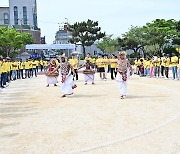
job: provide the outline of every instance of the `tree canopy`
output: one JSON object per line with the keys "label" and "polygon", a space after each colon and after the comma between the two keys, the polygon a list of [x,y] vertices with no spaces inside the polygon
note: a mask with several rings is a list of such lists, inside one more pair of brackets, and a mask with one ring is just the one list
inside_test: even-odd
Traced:
{"label": "tree canopy", "polygon": [[11,53],[18,50],[23,48],[28,44],[32,44],[34,42],[32,38],[32,35],[28,33],[21,33],[16,30],[17,29],[12,28],[0,27],[0,49],[3,53],[6,56],[10,56]]}
{"label": "tree canopy", "polygon": [[101,27],[98,26],[98,21],[93,21],[89,19],[88,19],[87,23],[86,21],[81,22],[77,22],[72,25],[70,25],[68,26],[68,30],[71,32],[72,36],[72,38],[70,38],[70,42],[75,44],[79,44],[82,45],[83,49],[83,50],[84,58],[86,54],[85,47],[85,46],[89,46],[93,45],[95,41],[99,40],[105,36],[105,35],[106,34],[101,32]]}

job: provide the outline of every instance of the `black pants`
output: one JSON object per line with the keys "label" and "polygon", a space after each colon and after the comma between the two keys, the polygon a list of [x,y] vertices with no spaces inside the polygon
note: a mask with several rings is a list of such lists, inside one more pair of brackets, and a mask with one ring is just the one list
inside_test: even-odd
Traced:
{"label": "black pants", "polygon": [[169,78],[169,67],[165,67],[165,74],[166,78]]}
{"label": "black pants", "polygon": [[161,76],[164,77],[164,75],[165,67],[163,66],[161,66]]}
{"label": "black pants", "polygon": [[41,65],[40,67],[41,69],[41,73],[43,70],[43,65]]}
{"label": "black pants", "polygon": [[17,75],[17,79],[20,79],[20,71],[18,70],[16,71]]}
{"label": "black pants", "polygon": [[20,72],[20,78],[24,79],[22,78],[24,78],[23,75],[23,69],[21,69]]}
{"label": "black pants", "polygon": [[78,80],[78,70],[76,69],[74,69],[75,73],[76,80]]}
{"label": "black pants", "polygon": [[111,79],[114,80],[115,79],[114,76],[114,74],[116,78],[117,73],[115,68],[111,68]]}

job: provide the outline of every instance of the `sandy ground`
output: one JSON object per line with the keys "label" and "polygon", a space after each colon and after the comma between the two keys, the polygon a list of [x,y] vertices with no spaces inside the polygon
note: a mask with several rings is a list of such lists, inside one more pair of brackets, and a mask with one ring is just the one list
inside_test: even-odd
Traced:
{"label": "sandy ground", "polygon": [[52,87],[46,88],[46,76],[40,76],[36,78],[12,82],[11,85],[0,94],[0,154],[71,154],[76,153],[99,154],[180,154],[180,81],[174,81],[170,80],[142,78],[134,76],[129,81],[128,89],[129,95],[126,100],[120,100],[117,82],[109,80],[105,81],[100,81],[97,75],[96,85],[89,85],[85,86],[83,80],[83,76],[80,74],[80,81],[77,82],[78,87],[75,91],[74,95],[70,97],[62,99],[59,87]]}

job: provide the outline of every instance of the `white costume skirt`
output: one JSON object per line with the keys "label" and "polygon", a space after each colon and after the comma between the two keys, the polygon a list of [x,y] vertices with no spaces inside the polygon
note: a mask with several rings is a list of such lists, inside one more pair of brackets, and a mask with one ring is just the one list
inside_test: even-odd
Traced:
{"label": "white costume skirt", "polygon": [[61,90],[64,95],[69,95],[73,94],[73,89],[72,88],[74,85],[73,76],[71,75],[67,77],[64,83],[61,83]]}
{"label": "white costume skirt", "polygon": [[85,82],[94,82],[94,74],[84,74],[84,78]]}
{"label": "white costume skirt", "polygon": [[127,79],[126,81],[123,81],[122,76],[118,71],[116,79],[119,83],[119,85],[120,95],[127,96],[127,81],[128,80],[130,76],[130,72],[128,70],[127,73]]}
{"label": "white costume skirt", "polygon": [[55,77],[47,77],[47,84],[57,84],[57,78]]}

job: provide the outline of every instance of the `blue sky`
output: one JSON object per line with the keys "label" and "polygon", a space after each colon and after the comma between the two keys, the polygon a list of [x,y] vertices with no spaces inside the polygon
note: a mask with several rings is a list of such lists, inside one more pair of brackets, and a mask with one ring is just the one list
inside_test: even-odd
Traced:
{"label": "blue sky", "polygon": [[[126,32],[131,25],[137,26],[141,26],[148,22],[149,22],[157,18],[172,19],[180,20],[180,0],[63,0],[65,1],[57,0],[37,0],[38,6],[38,16],[39,26],[42,31],[42,36],[46,36],[47,43],[52,43],[54,39],[56,31],[58,30],[58,23],[66,22],[65,18],[67,18],[71,24],[77,21],[83,21],[89,19],[95,20],[99,21],[99,25],[101,26],[103,31],[104,31],[108,34],[114,34],[114,36],[119,36],[123,33]],[[8,6],[8,0],[0,0],[0,6]]]}

